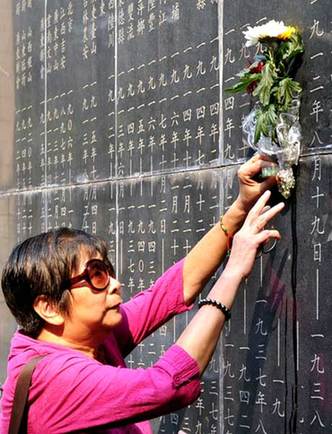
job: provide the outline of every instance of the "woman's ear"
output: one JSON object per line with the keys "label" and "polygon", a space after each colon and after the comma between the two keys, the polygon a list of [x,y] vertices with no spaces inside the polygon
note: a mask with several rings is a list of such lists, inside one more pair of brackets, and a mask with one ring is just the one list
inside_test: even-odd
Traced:
{"label": "woman's ear", "polygon": [[34,302],[33,307],[36,312],[46,323],[57,326],[63,325],[64,321],[64,317],[59,311],[54,304],[50,303],[45,295],[41,295],[36,298]]}

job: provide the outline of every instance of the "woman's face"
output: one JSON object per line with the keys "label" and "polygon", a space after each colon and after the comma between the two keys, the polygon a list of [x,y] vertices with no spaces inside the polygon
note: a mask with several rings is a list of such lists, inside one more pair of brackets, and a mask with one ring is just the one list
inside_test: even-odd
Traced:
{"label": "woman's face", "polygon": [[[120,294],[121,283],[110,275],[109,285],[103,290],[98,291],[90,287],[88,283],[83,280],[79,287],[74,287],[70,289],[71,298],[69,316],[65,321],[65,327],[75,335],[79,334],[81,338],[88,337],[92,335],[98,336],[109,332],[110,329],[119,324],[122,318],[120,310],[120,305],[122,301]],[[88,256],[86,252],[82,252],[78,269],[72,277],[79,275],[85,270],[86,264],[90,259],[102,259],[99,255],[92,257]]]}

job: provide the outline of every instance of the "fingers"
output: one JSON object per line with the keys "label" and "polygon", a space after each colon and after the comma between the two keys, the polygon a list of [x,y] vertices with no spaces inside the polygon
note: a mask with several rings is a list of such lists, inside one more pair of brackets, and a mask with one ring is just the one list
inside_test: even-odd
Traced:
{"label": "fingers", "polygon": [[268,210],[264,212],[264,209],[260,217],[264,219],[266,225],[271,219],[272,219],[284,208],[285,204],[282,202],[279,203]]}
{"label": "fingers", "polygon": [[272,208],[266,205],[266,203],[270,197],[271,194],[270,191],[266,191],[258,200],[249,213],[245,222],[246,224],[255,228],[255,232],[259,232],[263,230],[266,225],[278,214],[279,214],[285,205],[283,202],[281,202],[274,206]]}
{"label": "fingers", "polygon": [[248,177],[252,177],[259,174],[263,168],[272,167],[278,166],[268,157],[257,153],[254,156],[241,166],[238,172],[239,177],[242,178]]}
{"label": "fingers", "polygon": [[264,230],[257,234],[257,241],[260,245],[261,244],[265,243],[272,238],[279,240],[281,239],[281,236],[278,230],[274,229],[270,229],[272,230]]}
{"label": "fingers", "polygon": [[270,189],[275,185],[277,181],[275,176],[259,177],[259,174],[266,169],[264,168],[270,167],[273,174],[275,163],[268,157],[257,153],[249,160],[246,163],[242,164],[238,171],[239,191],[239,205],[244,211],[248,212],[260,195],[265,191]]}
{"label": "fingers", "polygon": [[280,203],[266,211],[261,213],[256,219],[256,220],[252,222],[257,231],[258,232],[262,231],[267,224],[284,208],[284,203]]}
{"label": "fingers", "polygon": [[266,177],[264,181],[260,183],[260,189],[262,193],[264,191],[270,189],[275,185],[277,181],[276,176],[269,176],[267,179]]}
{"label": "fingers", "polygon": [[264,207],[262,211],[262,213],[264,213],[271,208],[271,207],[267,205],[267,206]]}
{"label": "fingers", "polygon": [[271,195],[271,192],[268,190],[262,194],[250,211],[248,215],[247,220],[249,217],[249,220],[253,218],[257,218],[262,212]]}
{"label": "fingers", "polygon": [[239,180],[242,185],[252,186],[256,186],[258,192],[262,193],[268,189],[270,189],[276,184],[277,180],[275,175],[265,176],[260,180],[256,180],[258,175],[264,172],[264,169],[270,169],[271,173],[275,173],[275,168],[278,168],[277,164],[270,160],[270,158],[264,155],[256,154],[254,156],[240,167],[238,171],[238,176]]}
{"label": "fingers", "polygon": [[271,158],[268,156],[264,154],[260,154],[259,152],[255,152],[255,154],[247,161],[255,162],[259,160],[267,161],[272,162]]}
{"label": "fingers", "polygon": [[273,162],[273,161],[270,156],[263,154],[259,154],[258,152],[254,154],[254,158],[256,154],[257,156],[258,154],[258,157],[259,159],[264,161]]}

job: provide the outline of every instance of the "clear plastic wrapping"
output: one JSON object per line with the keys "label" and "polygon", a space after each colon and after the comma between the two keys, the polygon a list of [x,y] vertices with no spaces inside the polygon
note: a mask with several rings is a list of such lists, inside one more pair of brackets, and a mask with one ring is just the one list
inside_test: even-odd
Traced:
{"label": "clear plastic wrapping", "polygon": [[260,153],[267,155],[275,159],[279,167],[277,174],[278,187],[281,194],[286,198],[290,197],[291,191],[295,185],[295,181],[292,166],[297,164],[299,159],[301,142],[301,128],[299,120],[300,104],[300,99],[294,98],[288,112],[280,113],[278,117],[275,129],[276,140],[272,140],[272,136],[266,136],[262,135],[256,144],[254,140],[256,125],[256,113],[258,105],[246,116],[242,124],[243,132],[243,139],[244,143]]}

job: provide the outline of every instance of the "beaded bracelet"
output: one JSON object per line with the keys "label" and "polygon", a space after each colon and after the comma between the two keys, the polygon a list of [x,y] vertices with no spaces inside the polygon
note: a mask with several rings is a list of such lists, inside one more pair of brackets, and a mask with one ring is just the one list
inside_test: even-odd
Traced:
{"label": "beaded bracelet", "polygon": [[233,236],[231,235],[226,227],[223,223],[223,215],[221,215],[219,223],[222,230],[226,236],[227,240],[227,253],[229,256],[231,248]]}
{"label": "beaded bracelet", "polygon": [[198,306],[199,308],[205,305],[212,305],[222,311],[225,316],[225,320],[228,321],[231,317],[231,312],[229,308],[228,308],[222,303],[216,300],[211,299],[209,298],[205,298],[207,299],[203,299],[198,302]]}

